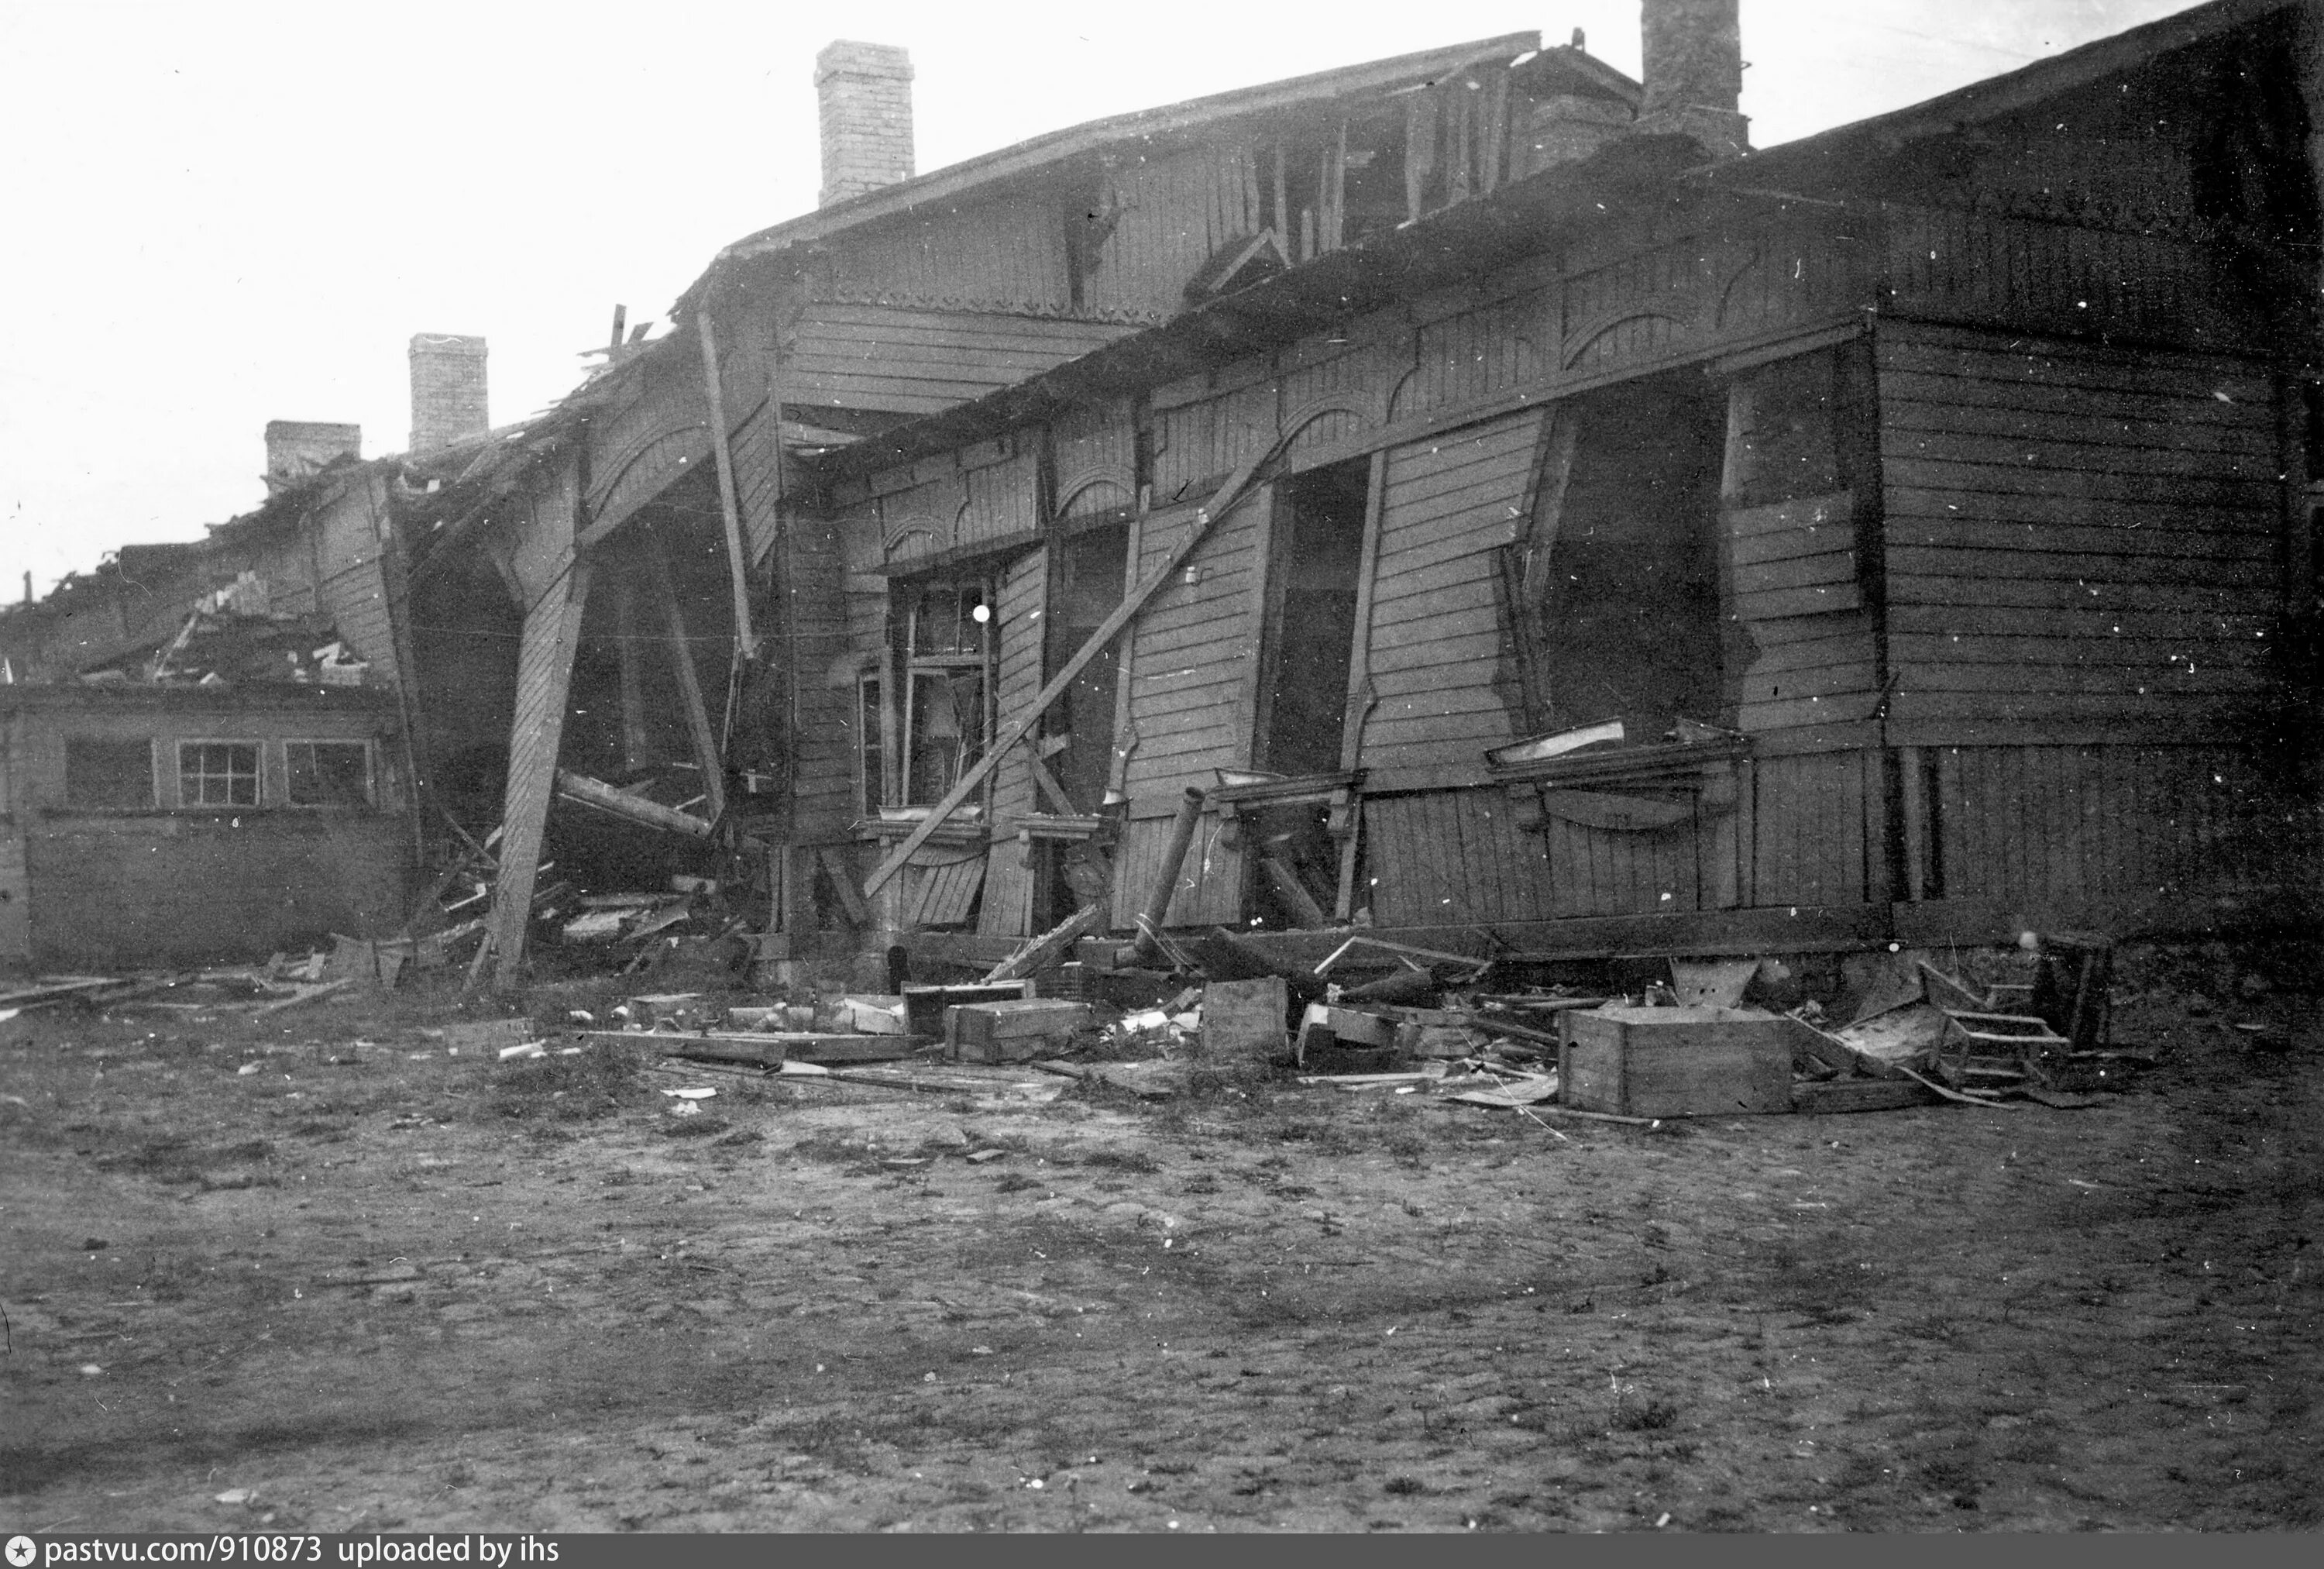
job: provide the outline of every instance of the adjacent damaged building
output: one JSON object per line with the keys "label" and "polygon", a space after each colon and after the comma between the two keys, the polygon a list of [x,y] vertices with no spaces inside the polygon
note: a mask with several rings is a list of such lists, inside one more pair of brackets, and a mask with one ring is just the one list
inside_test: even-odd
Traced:
{"label": "adjacent damaged building", "polygon": [[[613,336],[600,371],[549,413],[379,462],[327,458],[235,529],[292,542],[246,571],[276,613],[321,615],[378,705],[367,811],[408,815],[409,883],[488,843],[497,974],[519,974],[545,862],[586,889],[700,872],[733,887],[770,955],[913,946],[960,956],[1008,947],[1094,903],[1102,927],[1319,932],[1360,922],[1461,951],[1754,953],[2002,936],[2030,923],[2180,932],[2309,919],[2315,880],[2319,330],[2324,18],[2292,0],[2222,0],[1898,113],[1766,151],[1748,146],[1734,0],[1646,0],[1644,82],[1522,33],[1098,122],[915,177],[901,51],[844,42],[823,53],[825,206],[728,247],[650,342]],[[99,664],[186,631],[192,608],[159,588],[32,706],[97,712]],[[24,857],[68,808],[12,760],[5,806]],[[16,719],[11,760],[48,746]]]}

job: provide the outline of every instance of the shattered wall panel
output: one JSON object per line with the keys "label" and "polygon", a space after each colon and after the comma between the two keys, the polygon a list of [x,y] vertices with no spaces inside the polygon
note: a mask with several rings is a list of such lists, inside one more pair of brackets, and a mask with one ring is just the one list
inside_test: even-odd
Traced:
{"label": "shattered wall panel", "polygon": [[[1136,738],[1125,774],[1132,817],[1170,816],[1185,787],[1211,788],[1217,769],[1247,766],[1250,740],[1242,705],[1257,641],[1252,623],[1262,519],[1272,503],[1269,487],[1264,487],[1219,523],[1174,581],[1157,590],[1131,632],[1131,723]],[[1196,522],[1191,511],[1148,517],[1141,531],[1139,577],[1154,572]]]}

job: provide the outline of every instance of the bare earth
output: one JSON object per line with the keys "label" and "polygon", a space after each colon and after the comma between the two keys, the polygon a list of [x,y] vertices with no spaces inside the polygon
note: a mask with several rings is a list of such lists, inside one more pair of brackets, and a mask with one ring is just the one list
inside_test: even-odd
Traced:
{"label": "bare earth", "polygon": [[[2125,1000],[2116,1040],[2163,1048],[2164,1066],[2091,1111],[1958,1108],[1547,1131],[1513,1113],[1240,1080],[1157,1103],[1080,1091],[1051,1103],[640,1071],[634,1048],[507,1066],[446,1053],[419,1029],[460,1017],[450,999],[317,1004],[258,1021],[46,1010],[0,1025],[0,1522],[12,1530],[835,1529],[2278,1529],[2322,1524],[2324,1053],[2255,1051],[2181,985]],[[720,1092],[687,1118],[659,1090],[691,1084]]]}

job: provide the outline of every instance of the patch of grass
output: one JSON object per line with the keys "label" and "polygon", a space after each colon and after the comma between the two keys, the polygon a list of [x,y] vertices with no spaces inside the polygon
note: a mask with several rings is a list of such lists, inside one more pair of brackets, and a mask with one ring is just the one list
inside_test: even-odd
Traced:
{"label": "patch of grass", "polygon": [[1657,1432],[1670,1428],[1676,1421],[1679,1413],[1676,1405],[1667,1400],[1653,1399],[1633,1403],[1626,1394],[1617,1401],[1610,1425],[1618,1431],[1637,1432]]}
{"label": "patch of grass", "polygon": [[573,1057],[556,1056],[517,1059],[493,1066],[484,1100],[484,1109],[505,1119],[568,1121],[593,1121],[652,1100],[652,1089],[643,1082],[636,1057],[616,1044],[597,1044]]}
{"label": "patch of grass", "polygon": [[1160,1169],[1159,1163],[1150,1155],[1141,1150],[1102,1149],[1082,1155],[1081,1164],[1087,1167],[1106,1168],[1139,1174],[1153,1174]]}
{"label": "patch of grass", "polygon": [[1430,1491],[1427,1486],[1418,1480],[1406,1475],[1397,1475],[1388,1479],[1384,1485],[1383,1491],[1388,1494],[1397,1496],[1413,1496],[1425,1495]]}

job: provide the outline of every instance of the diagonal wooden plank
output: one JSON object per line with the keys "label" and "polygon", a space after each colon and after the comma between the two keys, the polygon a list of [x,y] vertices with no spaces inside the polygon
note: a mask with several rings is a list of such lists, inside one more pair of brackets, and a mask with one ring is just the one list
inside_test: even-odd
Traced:
{"label": "diagonal wooden plank", "polygon": [[1099,652],[1135,618],[1163,585],[1174,577],[1185,561],[1248,494],[1259,469],[1279,451],[1286,438],[1279,435],[1272,444],[1252,455],[1220,488],[1212,503],[1198,512],[1195,525],[1157,569],[1133,587],[1082,646],[1047,682],[1023,713],[1009,723],[957,783],[868,878],[862,889],[866,899],[877,893],[939,826],[980,786],[1000,758],[1020,743],[1046,711]]}

